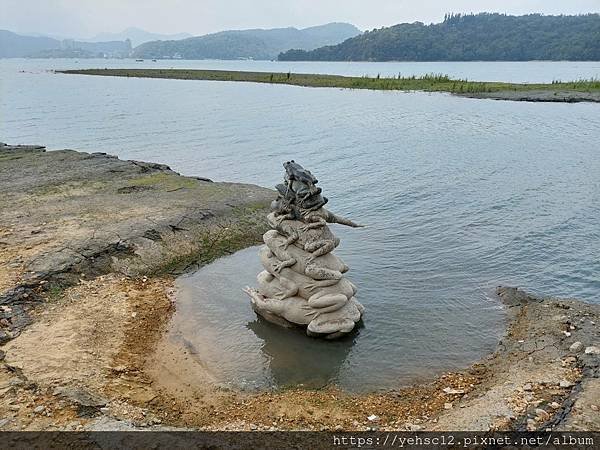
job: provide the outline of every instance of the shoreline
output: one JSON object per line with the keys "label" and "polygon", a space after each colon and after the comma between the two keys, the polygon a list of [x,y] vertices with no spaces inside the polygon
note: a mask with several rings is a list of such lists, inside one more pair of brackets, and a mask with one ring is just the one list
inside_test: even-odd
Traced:
{"label": "shoreline", "polygon": [[314,87],[395,91],[443,92],[462,97],[513,101],[575,103],[584,102],[600,102],[600,80],[566,82],[525,84],[521,83],[483,82],[451,79],[443,75],[427,75],[420,77],[397,78],[371,77],[356,77],[335,75],[256,72],[213,70],[174,69],[78,69],[74,70],[59,70],[55,73],[66,74],[142,78],[242,82]]}
{"label": "shoreline", "polygon": [[227,430],[528,430],[600,430],[600,419],[596,411],[600,390],[597,323],[600,319],[600,305],[571,300],[534,298],[514,288],[499,288],[498,294],[508,313],[506,334],[493,354],[464,370],[442,375],[431,381],[386,392],[351,394],[332,387],[320,390],[288,389],[255,393],[238,392],[215,387],[209,378],[200,386],[191,375],[203,365],[183,347],[165,345],[164,334],[174,310],[173,277],[192,264],[204,265],[218,257],[259,242],[266,225],[264,217],[274,192],[268,189],[245,184],[221,183],[180,175],[161,164],[122,160],[104,153],[84,153],[71,150],[46,151],[40,146],[0,147],[0,228],[0,430],[154,430],[177,429]]}

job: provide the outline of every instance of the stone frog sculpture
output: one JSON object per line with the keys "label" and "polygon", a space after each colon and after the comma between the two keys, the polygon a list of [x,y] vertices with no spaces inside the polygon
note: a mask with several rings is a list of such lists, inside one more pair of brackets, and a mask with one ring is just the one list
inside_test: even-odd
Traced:
{"label": "stone frog sculpture", "polygon": [[340,244],[340,239],[336,237],[326,225],[328,223],[337,223],[357,228],[362,226],[342,217],[338,216],[320,207],[318,211],[311,211],[311,215],[303,216],[308,223],[293,220],[293,215],[289,213],[284,215],[277,216],[274,211],[267,216],[269,224],[282,235],[286,236],[285,248],[292,244],[296,245],[308,252],[315,258],[326,254],[334,250]]}
{"label": "stone frog sculpture", "polygon": [[315,186],[319,181],[313,176],[311,172],[305,169],[293,160],[283,163],[286,174],[284,178],[288,189],[293,192],[295,197],[302,201],[306,200],[308,197],[320,194],[322,190]]}
{"label": "stone frog sculpture", "polygon": [[340,308],[356,294],[357,290],[356,286],[345,278],[338,280],[314,280],[291,269],[287,268],[276,271],[277,259],[270,249],[263,247],[260,252],[260,259],[266,270],[258,274],[259,291],[269,298],[282,299],[297,295],[307,300],[310,307],[317,308],[328,308],[324,311],[317,311],[316,316],[321,312],[329,312]]}
{"label": "stone frog sculpture", "polygon": [[263,240],[269,249],[275,254],[279,261],[275,270],[280,270],[285,267],[292,267],[297,271],[306,275],[316,280],[325,280],[329,279],[338,280],[342,278],[342,274],[348,271],[348,266],[343,263],[340,259],[332,255],[326,254],[317,259],[312,255],[299,247],[287,245],[287,239],[275,230],[270,230],[263,236]]}
{"label": "stone frog sculpture", "polygon": [[349,219],[338,216],[323,207],[328,201],[322,194],[322,189],[315,185],[319,182],[313,174],[292,160],[284,163],[285,174],[283,183],[276,186],[278,195],[271,205],[272,212],[266,217],[272,229],[266,232],[263,237],[264,245],[258,254],[264,269],[257,277],[258,288],[246,287],[245,292],[250,296],[252,307],[257,314],[269,321],[285,327],[305,327],[306,333],[310,336],[334,339],[350,333],[362,319],[364,308],[356,299],[357,287],[343,276],[350,268],[332,252],[340,243],[340,239],[335,236],[328,225],[335,223],[357,228],[362,226]]}

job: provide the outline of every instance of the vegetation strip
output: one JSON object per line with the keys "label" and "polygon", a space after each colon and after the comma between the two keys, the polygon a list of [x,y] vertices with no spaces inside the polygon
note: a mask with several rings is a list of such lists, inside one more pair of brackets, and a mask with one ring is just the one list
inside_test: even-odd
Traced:
{"label": "vegetation strip", "polygon": [[83,69],[59,71],[59,73],[89,75],[147,78],[155,78],[220,81],[234,81],[294,85],[308,87],[324,87],[356,89],[445,92],[460,95],[515,100],[544,101],[600,101],[600,80],[595,79],[566,82],[557,81],[550,83],[531,84],[469,81],[462,79],[452,79],[445,75],[430,74],[419,77],[403,77],[399,75],[395,77],[353,77],[337,75],[283,73],[176,69]]}

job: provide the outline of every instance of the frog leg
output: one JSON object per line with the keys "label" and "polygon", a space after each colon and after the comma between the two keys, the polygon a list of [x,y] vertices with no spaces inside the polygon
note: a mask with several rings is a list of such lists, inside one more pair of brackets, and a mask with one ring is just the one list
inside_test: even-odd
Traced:
{"label": "frog leg", "polygon": [[299,227],[300,231],[305,232],[312,229],[320,228],[326,225],[327,223],[324,219],[318,216],[308,216],[304,218],[310,222],[311,223],[308,223]]}
{"label": "frog leg", "polygon": [[305,285],[305,289],[309,292],[311,292],[319,288],[328,287],[338,283],[340,281],[336,279],[327,279],[325,280],[314,280],[313,279],[311,283]]}
{"label": "frog leg", "polygon": [[335,311],[341,308],[347,303],[348,299],[345,295],[341,294],[314,294],[308,301],[308,305],[315,310],[316,310],[314,314],[311,314],[316,318],[321,314]]}
{"label": "frog leg", "polygon": [[282,246],[282,247],[285,251],[289,246],[290,245],[298,241],[299,237],[299,235],[294,230],[293,234],[288,237]]}
{"label": "frog leg", "polygon": [[[267,232],[265,235],[264,240],[268,247],[280,262],[273,265],[273,270],[278,273],[284,268],[293,266],[296,262],[296,259],[294,258],[271,236],[266,236],[271,232]],[[275,232],[278,236],[280,235]]]}
{"label": "frog leg", "polygon": [[336,294],[324,294],[318,293],[312,296],[311,296],[308,302],[310,306],[316,308],[325,310],[327,308],[336,307],[328,310],[331,311],[338,309],[347,303],[348,299],[345,295],[340,293]]}
{"label": "frog leg", "polygon": [[312,261],[306,265],[305,272],[307,276],[316,280],[340,280],[342,277],[342,273],[336,270],[329,269],[315,265]]}
{"label": "frog leg", "polygon": [[281,275],[278,279],[280,283],[281,288],[281,292],[276,296],[281,300],[286,298],[291,297],[296,295],[298,291],[298,287],[293,281],[282,276]]}
{"label": "frog leg", "polygon": [[280,273],[284,268],[290,267],[296,264],[296,260],[293,258],[291,258],[286,260],[280,261],[278,262],[273,265],[273,269],[276,273]]}
{"label": "frog leg", "polygon": [[306,245],[305,250],[312,253],[312,257],[313,259],[326,254],[334,250],[336,246],[334,240],[319,240]]}

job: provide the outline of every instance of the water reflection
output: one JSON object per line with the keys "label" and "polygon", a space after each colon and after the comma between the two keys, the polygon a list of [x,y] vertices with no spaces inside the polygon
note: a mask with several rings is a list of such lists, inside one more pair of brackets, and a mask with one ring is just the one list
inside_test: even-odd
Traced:
{"label": "water reflection", "polygon": [[358,333],[354,332],[343,339],[331,342],[307,337],[301,329],[293,330],[284,329],[268,322],[260,317],[246,325],[263,343],[260,349],[267,361],[273,384],[280,387],[301,385],[310,388],[321,388],[338,379],[338,375],[354,345]]}

